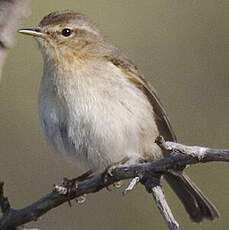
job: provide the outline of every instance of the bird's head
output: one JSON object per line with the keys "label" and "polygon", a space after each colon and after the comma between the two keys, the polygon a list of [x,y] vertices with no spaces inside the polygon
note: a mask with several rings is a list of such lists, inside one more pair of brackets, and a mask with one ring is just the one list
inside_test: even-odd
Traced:
{"label": "bird's head", "polygon": [[93,23],[89,20],[87,16],[76,12],[70,11],[64,11],[60,12],[53,12],[43,18],[37,27],[28,29],[20,29],[19,32],[28,35],[35,37],[38,42],[45,60],[50,60],[59,62],[65,60],[71,61],[84,58],[91,57],[98,55],[103,47],[104,42],[102,36]]}

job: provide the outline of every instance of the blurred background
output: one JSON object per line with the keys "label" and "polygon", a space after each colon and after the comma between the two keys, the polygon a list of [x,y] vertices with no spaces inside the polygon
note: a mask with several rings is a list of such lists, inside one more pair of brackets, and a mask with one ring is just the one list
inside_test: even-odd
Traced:
{"label": "blurred background", "polygon": [[[180,142],[192,145],[199,145],[223,148],[229,148],[229,89],[229,0],[218,1],[212,0],[191,1],[167,0],[117,0],[113,1],[101,0],[50,0],[48,1],[31,1],[31,16],[23,22],[23,27],[30,27],[38,24],[42,17],[51,11],[63,9],[72,9],[89,15],[99,26],[101,30],[111,42],[122,49],[138,66],[142,72],[158,91],[170,117]],[[75,178],[79,173],[74,165],[64,161],[62,157],[52,152],[43,139],[38,125],[37,110],[37,96],[42,69],[42,60],[35,41],[28,37],[17,34],[17,44],[10,52],[4,67],[0,90],[0,179],[5,181],[5,189],[13,207],[22,207],[36,200],[51,190],[54,183],[60,183],[63,176]],[[136,190],[123,197],[120,191],[108,192],[104,191],[88,196],[87,202],[82,205],[73,204],[72,208],[65,204],[51,211],[28,226],[45,230],[97,229],[104,230],[167,229],[150,195],[146,193],[142,187],[138,186]],[[188,173],[196,183],[216,205],[221,213],[221,219],[213,223],[205,222],[199,225],[191,223],[183,208],[165,183],[164,187],[166,196],[176,218],[183,229],[228,229],[229,223],[229,191],[228,180],[229,166],[224,163],[210,163],[194,166],[188,169]]]}

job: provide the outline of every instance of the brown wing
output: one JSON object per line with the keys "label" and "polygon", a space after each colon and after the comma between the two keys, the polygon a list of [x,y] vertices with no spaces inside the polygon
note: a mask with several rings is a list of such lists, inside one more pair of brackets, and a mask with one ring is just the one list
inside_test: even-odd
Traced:
{"label": "brown wing", "polygon": [[134,84],[140,89],[142,90],[150,102],[156,116],[156,121],[159,131],[160,135],[161,135],[166,139],[164,140],[176,141],[176,136],[173,130],[170,122],[167,116],[162,104],[159,99],[156,92],[150,84],[140,75],[136,66],[129,60],[125,57],[119,55],[118,53],[117,58],[115,55],[110,56],[106,56],[106,60],[107,59],[120,68],[126,73],[129,78],[130,81]]}
{"label": "brown wing", "polygon": [[[212,203],[206,198],[200,190],[185,174],[180,171],[173,171],[164,175],[167,181],[172,188],[175,192],[187,211],[192,220],[196,222],[199,222],[206,218],[212,220],[219,217],[219,213]],[[167,140],[176,141],[176,137],[169,120],[163,107],[155,91],[151,85],[145,81],[143,77],[139,73],[137,69],[127,58],[123,57],[120,58],[119,52],[115,57],[113,53],[111,56],[113,57],[107,57],[112,63],[120,68],[127,73],[129,80],[144,92],[151,104],[156,116],[156,120],[160,134]]]}

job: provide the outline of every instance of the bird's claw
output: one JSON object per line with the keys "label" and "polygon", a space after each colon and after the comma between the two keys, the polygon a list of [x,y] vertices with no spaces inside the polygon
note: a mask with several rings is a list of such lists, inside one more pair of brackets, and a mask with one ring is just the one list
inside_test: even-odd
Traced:
{"label": "bird's claw", "polygon": [[[68,203],[69,207],[72,207],[71,201],[71,197],[70,196],[72,193],[77,191],[78,185],[77,181],[75,179],[71,180],[67,179],[68,178],[63,178],[63,181],[61,186],[57,185],[54,185],[54,187],[53,191],[57,192],[59,194],[63,195],[68,196]],[[83,195],[76,198],[75,199],[76,203],[79,204],[83,204],[86,200],[86,194]]]}
{"label": "bird's claw", "polygon": [[66,191],[66,195],[70,195],[71,193],[76,192],[78,188],[78,184],[76,180],[74,179],[72,180],[64,177],[63,179],[62,186],[65,187],[67,192]]}
{"label": "bird's claw", "polygon": [[75,200],[77,204],[83,204],[86,200],[86,194],[83,195],[78,197],[75,199]]}
{"label": "bird's claw", "polygon": [[113,185],[116,189],[118,189],[122,187],[123,183],[122,181],[116,181],[118,182],[114,182]]}
{"label": "bird's claw", "polygon": [[[103,180],[104,184],[108,184],[107,183],[109,179],[109,178],[113,176],[113,172],[112,174],[113,170],[117,167],[113,165],[111,166],[109,166],[105,172],[103,176]],[[110,190],[108,186],[107,185],[108,190]]]}

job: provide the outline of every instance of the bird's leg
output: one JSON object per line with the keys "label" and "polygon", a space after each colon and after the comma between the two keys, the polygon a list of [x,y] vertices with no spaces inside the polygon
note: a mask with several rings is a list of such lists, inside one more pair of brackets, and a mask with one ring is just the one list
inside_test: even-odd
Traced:
{"label": "bird's leg", "polygon": [[[126,157],[124,158],[120,161],[113,164],[109,166],[108,167],[104,175],[104,183],[105,181],[105,184],[108,179],[108,177],[112,177],[113,175],[113,171],[114,171],[116,167],[123,165],[127,162],[129,161],[129,157]],[[114,182],[113,185],[115,188],[119,188],[121,187],[123,183],[120,181],[116,181],[118,182]],[[109,191],[111,190],[108,185],[107,190]]]}
{"label": "bird's leg", "polygon": [[64,178],[64,182],[66,180],[69,182],[71,182],[71,184],[84,181],[85,180],[89,178],[93,175],[93,171],[91,170],[89,170],[79,176],[75,178],[71,179]]}
{"label": "bird's leg", "polygon": [[[70,207],[71,207],[70,196],[71,193],[72,195],[72,192],[76,191],[78,187],[78,182],[80,182],[89,178],[93,175],[93,171],[91,170],[90,170],[77,177],[72,179],[64,178],[61,186],[55,186],[55,191],[56,191],[61,194],[65,195],[69,197],[69,201],[68,202]],[[86,199],[84,194],[83,196],[77,197],[76,200],[77,203],[82,204]]]}
{"label": "bird's leg", "polygon": [[129,161],[129,157],[127,157],[123,158],[121,161],[111,164],[113,165],[108,166],[107,171],[106,169],[106,174],[109,174],[107,175],[112,177],[114,175],[112,173],[115,168],[119,166],[123,165],[127,162]]}
{"label": "bird's leg", "polygon": [[92,170],[88,170],[88,171],[77,177],[72,179],[69,179],[65,177],[64,179],[63,177],[63,181],[62,185],[67,188],[67,192],[68,194],[76,190],[77,190],[78,184],[78,182],[80,182],[89,178],[93,175],[93,171]]}

